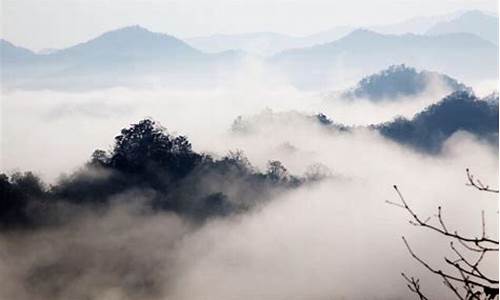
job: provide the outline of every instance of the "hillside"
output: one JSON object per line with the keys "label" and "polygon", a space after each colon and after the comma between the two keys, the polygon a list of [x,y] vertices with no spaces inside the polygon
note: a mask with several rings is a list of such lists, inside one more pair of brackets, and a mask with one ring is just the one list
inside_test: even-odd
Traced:
{"label": "hillside", "polygon": [[341,97],[351,100],[358,98],[368,99],[372,101],[397,100],[401,97],[414,97],[419,96],[433,89],[445,89],[448,93],[450,92],[469,89],[465,85],[459,82],[455,79],[443,74],[426,70],[418,71],[414,68],[403,65],[394,65],[377,73],[365,77],[358,82],[356,86],[342,93]]}
{"label": "hillside", "polygon": [[345,70],[361,70],[365,72],[375,72],[389,65],[408,64],[420,69],[431,69],[464,80],[473,80],[497,77],[498,59],[498,46],[472,34],[464,33],[457,33],[433,36],[409,34],[399,35],[386,35],[367,30],[357,30],[334,42],[312,47],[288,50],[273,56],[270,61],[285,70],[289,74],[296,85],[308,88],[326,88],[335,83],[334,79],[345,78]]}

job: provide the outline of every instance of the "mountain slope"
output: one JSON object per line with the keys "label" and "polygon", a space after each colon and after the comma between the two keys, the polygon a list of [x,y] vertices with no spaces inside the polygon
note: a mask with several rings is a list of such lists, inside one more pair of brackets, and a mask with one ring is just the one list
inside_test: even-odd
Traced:
{"label": "mountain slope", "polygon": [[497,78],[498,60],[498,46],[471,34],[465,33],[456,33],[437,36],[430,36],[409,34],[401,35],[386,35],[367,30],[359,29],[334,42],[307,48],[294,49],[282,52],[272,57],[270,61],[289,73],[296,84],[303,87],[317,87],[324,88],[332,84],[331,78],[343,78],[345,69],[352,70],[363,70],[364,74],[382,69],[388,65],[403,64],[411,65],[421,69],[432,69],[465,80],[489,78]]}
{"label": "mountain slope", "polygon": [[172,36],[164,34],[151,32],[148,30],[139,26],[131,26],[104,33],[96,38],[84,43],[49,54],[48,57],[56,59],[89,59],[93,60],[114,59],[151,59],[167,57],[190,56],[201,55],[201,52],[191,47],[184,42]]}
{"label": "mountain slope", "polygon": [[401,97],[413,97],[421,95],[428,91],[439,89],[445,89],[447,93],[462,90],[468,90],[466,86],[454,79],[446,75],[435,72],[425,71],[418,71],[414,68],[408,67],[404,65],[394,65],[373,75],[367,76],[360,80],[356,86],[342,93],[341,97],[346,99],[353,100],[357,98],[361,98],[375,101],[396,100]]}
{"label": "mountain slope", "polygon": [[[265,56],[273,55],[279,52],[295,48],[311,47],[317,45],[333,42],[355,30],[357,27],[349,26],[336,26],[331,28],[307,35],[301,36],[293,36],[271,32],[259,32],[240,34],[219,34],[189,38],[185,40],[195,48],[205,52],[217,52],[238,49],[250,53]],[[437,23],[444,22],[456,17],[457,13],[452,14],[418,17],[396,23],[384,25],[376,25],[370,26],[366,23],[366,27],[373,31],[385,34],[403,34],[408,33],[423,34]]]}
{"label": "mountain slope", "polygon": [[499,120],[498,99],[496,101],[488,101],[480,99],[468,92],[461,91],[449,95],[439,102],[429,107],[416,115],[410,120],[403,118],[398,118],[393,121],[383,124],[374,126],[381,134],[399,143],[413,147],[421,151],[432,153],[438,153],[442,149],[443,142],[456,132],[461,130],[469,132],[493,144],[498,145],[498,124]]}
{"label": "mountain slope", "polygon": [[35,53],[28,49],[16,46],[9,42],[3,39],[0,39],[0,53],[2,65],[9,64],[20,63],[24,61],[30,61],[36,58],[37,56]]}
{"label": "mountain slope", "polygon": [[437,23],[426,32],[426,34],[433,35],[440,35],[450,33],[457,33],[461,32],[466,33],[471,33],[477,35],[482,38],[498,45],[499,26],[498,17],[485,14],[480,11],[469,11],[450,21],[441,22]]}
{"label": "mountain slope", "polygon": [[220,34],[190,38],[185,41],[192,46],[204,52],[214,53],[231,50],[240,50],[254,54],[261,55],[269,55],[294,46],[295,44],[295,39],[294,37],[282,34],[269,32],[257,32],[259,33],[237,34]]}
{"label": "mountain slope", "polygon": [[[4,83],[10,87],[47,88],[58,88],[114,86],[127,84],[138,84],[140,80],[145,78],[168,83],[184,83],[195,84],[200,81],[213,80],[211,73],[215,72],[214,69],[232,68],[242,57],[241,53],[230,51],[213,54],[207,54],[195,49],[184,42],[172,36],[152,32],[139,26],[131,26],[108,32],[86,42],[80,44],[43,55],[32,53],[32,59],[26,59],[27,55],[21,57],[5,68],[4,77]],[[8,57],[2,55],[2,64]],[[189,76],[189,82],[181,79]]]}

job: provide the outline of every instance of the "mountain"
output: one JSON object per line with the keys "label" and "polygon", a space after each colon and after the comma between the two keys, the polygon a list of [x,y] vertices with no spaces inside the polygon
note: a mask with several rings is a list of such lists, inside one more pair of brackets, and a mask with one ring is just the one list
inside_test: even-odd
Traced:
{"label": "mountain", "polygon": [[413,34],[395,35],[380,34],[366,29],[359,29],[334,42],[310,47],[284,51],[270,58],[270,62],[276,65],[289,74],[294,84],[304,88],[323,88],[332,87],[334,79],[343,79],[346,71],[358,70],[360,72],[375,72],[389,65],[406,64],[414,66],[420,69],[432,69],[463,80],[473,80],[498,77],[498,46],[475,35],[467,33],[456,33],[437,36],[417,35]]}
{"label": "mountain", "polygon": [[[4,73],[4,81],[8,86],[51,87],[86,85],[104,86],[126,84],[138,82],[137,78],[153,78],[171,83],[175,81],[181,82],[181,78],[189,77],[189,83],[211,79],[214,68],[230,68],[241,59],[241,53],[234,51],[229,51],[213,54],[207,54],[195,49],[184,42],[170,35],[152,32],[139,26],[131,26],[107,32],[86,42],[46,54],[37,54],[20,50],[16,51],[25,55],[18,54],[15,63],[8,65]],[[2,55],[2,63],[12,60],[13,54]],[[13,52],[12,48],[9,43],[5,43],[7,51],[1,51],[9,53]]]}
{"label": "mountain", "polygon": [[211,53],[232,50],[241,50],[256,55],[265,56],[269,56],[288,49],[306,47],[333,41],[352,31],[353,27],[335,27],[335,28],[310,35],[298,37],[272,32],[263,32],[240,34],[221,34],[190,38],[186,40],[190,45],[202,51]]}
{"label": "mountain", "polygon": [[419,34],[425,34],[431,27],[440,22],[444,22],[455,18],[461,14],[461,12],[455,12],[450,14],[429,16],[421,16],[413,18],[399,22],[391,24],[370,26],[367,26],[368,29],[384,34],[404,34],[408,33]]}
{"label": "mountain", "polygon": [[208,36],[197,37],[186,39],[186,42],[195,48],[205,52],[212,53],[220,52],[230,50],[240,50],[254,54],[261,55],[270,55],[288,48],[293,47],[295,38],[294,37],[282,34],[269,32],[261,32],[257,33],[237,34],[219,34]]}
{"label": "mountain", "polygon": [[51,48],[46,48],[42,49],[36,52],[37,54],[44,55],[51,54],[56,52],[60,50],[59,49]]}
{"label": "mountain", "polygon": [[[353,26],[337,26],[332,28],[308,35],[300,36],[293,36],[271,32],[260,32],[240,34],[219,34],[189,38],[185,41],[192,46],[202,51],[211,53],[232,50],[241,50],[253,54],[263,56],[269,56],[288,49],[308,47],[332,42],[348,34],[357,28]],[[403,34],[408,33],[423,34],[437,23],[451,20],[459,15],[457,12],[452,14],[432,16],[418,17],[392,24],[380,25],[370,25],[366,24],[365,27],[377,32],[385,34]]]}
{"label": "mountain", "polygon": [[[316,33],[309,35],[297,38],[296,42],[294,46],[288,48],[298,48],[309,47],[321,44],[329,43],[339,39],[356,29],[355,27],[349,26],[338,26],[333,28]],[[287,48],[283,50],[288,50]]]}
{"label": "mountain", "polygon": [[139,60],[160,59],[177,57],[193,57],[200,56],[202,53],[175,37],[160,33],[155,33],[139,26],[131,26],[104,33],[96,38],[84,43],[79,44],[72,47],[57,51],[47,56],[57,59],[72,59],[80,61],[83,59],[93,62],[105,60]]}
{"label": "mountain", "polygon": [[3,39],[0,39],[0,51],[1,61],[3,66],[12,64],[19,63],[26,61],[31,61],[36,58],[37,55],[35,53],[28,49],[16,46],[9,42]]}
{"label": "mountain", "polygon": [[411,120],[404,118],[398,118],[390,122],[384,124],[372,126],[384,136],[389,138],[402,144],[410,146],[424,152],[433,153],[440,153],[443,144],[450,136],[459,131],[467,131],[492,144],[498,145],[498,126],[499,118],[498,95],[497,93],[495,102],[490,99],[479,99],[471,93],[466,91],[460,91],[449,95],[439,102],[430,106],[423,111],[414,116]]}
{"label": "mountain", "polygon": [[461,32],[474,34],[482,38],[498,45],[499,27],[498,17],[496,16],[488,15],[480,11],[469,11],[451,20],[437,23],[426,32],[426,34],[433,35],[440,35],[450,33],[457,33]]}
{"label": "mountain", "polygon": [[[91,40],[68,48],[41,54],[17,47],[5,41],[1,42],[2,81],[5,87],[44,88],[104,87],[120,85],[141,84],[145,80],[149,84],[203,86],[216,84],[234,73],[244,61],[245,52],[235,50],[213,53],[205,53],[170,35],[152,32],[139,26],[130,26],[105,33]],[[275,71],[288,77],[292,83],[299,88],[332,89],[337,83],[381,70],[389,65],[409,64],[419,69],[432,69],[466,81],[498,78],[498,46],[471,33],[453,33],[435,36],[409,34],[399,35],[382,34],[360,28],[333,42],[307,47],[285,50],[263,60]],[[281,38],[285,42],[286,36],[262,34],[253,38],[267,38],[270,46],[272,39]],[[317,42],[326,37],[342,33],[334,31],[310,38]]]}
{"label": "mountain", "polygon": [[403,64],[401,65],[394,65],[373,75],[367,76],[360,80],[356,86],[340,94],[341,98],[352,100],[359,98],[367,99],[373,101],[386,101],[396,100],[401,97],[409,97],[418,96],[434,89],[445,89],[447,93],[462,90],[470,89],[455,79],[443,74],[424,70],[419,72],[414,68],[408,67]]}
{"label": "mountain", "polygon": [[482,98],[482,100],[487,102],[491,104],[491,105],[495,105],[498,106],[499,104],[499,95],[498,91],[495,91],[490,94]]}

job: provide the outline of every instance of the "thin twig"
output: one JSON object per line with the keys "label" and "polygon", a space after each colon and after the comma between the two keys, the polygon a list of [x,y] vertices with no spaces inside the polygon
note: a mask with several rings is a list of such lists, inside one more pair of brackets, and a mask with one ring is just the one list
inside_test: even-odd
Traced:
{"label": "thin twig", "polygon": [[499,193],[499,190],[497,189],[491,189],[488,185],[484,185],[480,180],[474,178],[469,169],[467,167],[466,171],[468,183],[466,184],[469,186],[475,187],[477,189],[481,191],[483,191],[495,193]]}
{"label": "thin twig", "polygon": [[[404,236],[402,238],[411,256],[419,262],[426,268],[431,272],[455,281],[465,283],[464,279],[451,275],[445,273],[441,270],[437,270],[433,268],[423,260],[416,255],[411,248],[408,243]],[[473,284],[477,286],[489,288],[489,286],[479,282],[471,280],[468,280],[468,282]]]}
{"label": "thin twig", "polygon": [[409,278],[405,273],[401,273],[402,277],[408,282],[408,287],[413,293],[417,294],[420,300],[429,300],[422,292],[420,288],[420,286],[419,279],[417,279],[413,277]]}
{"label": "thin twig", "polygon": [[[395,184],[393,187],[397,193],[404,207],[411,215],[416,222],[411,222],[411,224],[420,226],[425,227],[440,233],[447,236],[466,242],[470,242],[481,248],[482,246],[479,245],[479,243],[489,243],[497,245],[500,243],[496,240],[484,237],[480,238],[472,238],[466,237],[459,235],[456,230],[453,234],[447,230],[438,228],[425,222],[421,220],[418,216],[409,206],[401,193]],[[492,250],[496,248],[491,248]]]}

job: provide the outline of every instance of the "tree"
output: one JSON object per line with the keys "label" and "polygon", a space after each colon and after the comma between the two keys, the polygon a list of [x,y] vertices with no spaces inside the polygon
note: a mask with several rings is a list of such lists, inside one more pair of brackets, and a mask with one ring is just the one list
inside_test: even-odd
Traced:
{"label": "tree", "polygon": [[[445,261],[447,265],[451,266],[453,271],[445,271],[428,263],[414,252],[406,238],[402,237],[403,241],[411,256],[432,273],[440,277],[444,283],[453,293],[458,299],[465,300],[492,300],[498,298],[499,290],[498,286],[499,284],[498,278],[494,278],[483,271],[481,264],[487,256],[494,255],[498,256],[499,246],[499,241],[489,237],[486,233],[484,214],[484,210],[482,214],[482,233],[480,237],[475,237],[462,235],[456,230],[452,230],[446,226],[445,222],[442,216],[442,210],[439,206],[437,213],[438,225],[434,225],[429,222],[431,218],[423,219],[409,206],[402,194],[395,184],[394,188],[401,203],[387,202],[393,205],[403,208],[409,213],[411,217],[410,224],[420,227],[428,229],[439,234],[444,238],[451,239],[450,244],[450,248],[455,257],[451,258],[445,257]],[[485,185],[479,180],[474,177],[468,169],[466,170],[468,185],[482,192],[486,192],[498,194],[498,190]],[[403,278],[407,281],[408,286],[411,291],[417,295],[419,299],[424,300],[430,299],[423,293],[418,278],[412,277],[402,273]],[[461,246],[460,248],[453,242],[458,242]]]}
{"label": "tree", "polygon": [[288,176],[288,172],[284,165],[279,161],[269,161],[268,164],[267,172],[267,176],[273,181],[277,182],[286,180]]}
{"label": "tree", "polygon": [[[121,134],[115,137],[115,143],[108,166],[110,166],[121,171],[133,173],[139,173],[147,171],[149,169],[160,169],[164,171],[168,171],[174,178],[179,178],[184,176],[188,173],[200,162],[202,157],[198,154],[192,151],[191,144],[185,136],[173,136],[167,133],[166,129],[159,125],[154,121],[150,119],[145,119],[137,123],[132,125],[128,128],[122,129]],[[102,153],[98,153],[97,156],[102,156]]]}
{"label": "tree", "polygon": [[0,173],[0,227],[14,227],[24,225],[33,225],[32,213],[35,209],[43,204],[43,200],[45,197],[46,187],[38,177],[31,172],[26,172],[24,173],[15,173],[9,178],[6,174]]}

